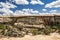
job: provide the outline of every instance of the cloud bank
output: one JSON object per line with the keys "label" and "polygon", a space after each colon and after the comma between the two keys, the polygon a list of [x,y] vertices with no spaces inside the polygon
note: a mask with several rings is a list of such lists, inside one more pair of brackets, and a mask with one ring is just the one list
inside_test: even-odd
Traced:
{"label": "cloud bank", "polygon": [[55,0],[57,1],[54,1],[50,3],[45,5],[45,8],[56,8],[60,7],[60,0]]}
{"label": "cloud bank", "polygon": [[[25,8],[21,10],[17,10],[14,12],[11,10],[9,9],[12,8],[12,9],[17,7],[17,6],[9,2],[0,2],[0,13],[3,13],[1,14],[0,15],[1,16],[7,16],[20,15],[18,16],[23,15],[28,15],[32,14],[30,15],[35,14],[50,14],[57,13],[57,10],[50,10],[49,12],[51,13],[41,13],[37,10],[31,9],[27,8],[29,9],[25,9]],[[31,0],[31,2],[30,2],[26,0],[8,0],[15,3],[18,5],[21,5],[19,4],[24,5],[29,5],[27,4],[36,5],[34,4],[44,5],[44,3],[39,0]],[[55,0],[57,1],[54,1],[45,5],[45,6],[46,7],[41,10],[44,12],[48,11],[46,8],[56,8],[60,7],[60,0]]]}
{"label": "cloud bank", "polygon": [[32,5],[36,4],[43,5],[45,4],[39,0],[31,0],[30,4],[34,4]]}

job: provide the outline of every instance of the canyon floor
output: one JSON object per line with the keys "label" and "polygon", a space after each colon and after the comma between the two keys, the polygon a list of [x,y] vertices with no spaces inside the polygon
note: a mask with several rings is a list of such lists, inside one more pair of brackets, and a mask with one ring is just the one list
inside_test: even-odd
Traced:
{"label": "canyon floor", "polygon": [[60,40],[60,35],[56,34],[51,34],[53,35],[35,35],[37,36],[25,35],[25,36],[20,38],[18,37],[8,37],[0,38],[0,40]]}

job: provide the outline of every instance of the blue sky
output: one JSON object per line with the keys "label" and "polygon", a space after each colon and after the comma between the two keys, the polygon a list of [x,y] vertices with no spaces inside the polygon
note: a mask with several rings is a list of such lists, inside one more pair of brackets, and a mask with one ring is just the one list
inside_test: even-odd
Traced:
{"label": "blue sky", "polygon": [[[45,13],[49,13],[47,14],[52,13],[58,13],[56,14],[60,13],[60,1],[58,0],[0,0],[0,14],[4,14],[2,15],[9,14],[7,15],[12,14],[16,14],[14,15],[19,14],[26,14],[27,12],[27,14],[31,13],[32,14],[37,13],[38,14],[42,13],[40,14]],[[1,11],[4,10],[6,11]],[[5,6],[4,7],[4,5],[5,5]],[[8,7],[5,7],[6,6]],[[12,6],[13,6],[13,7],[12,8]],[[7,13],[7,11],[8,11],[8,12]],[[29,11],[29,12],[28,13],[28,11]]]}

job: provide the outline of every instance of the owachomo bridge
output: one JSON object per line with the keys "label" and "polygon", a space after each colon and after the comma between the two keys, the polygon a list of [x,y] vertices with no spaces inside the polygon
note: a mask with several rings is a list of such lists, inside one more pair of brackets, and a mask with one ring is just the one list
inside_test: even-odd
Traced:
{"label": "owachomo bridge", "polygon": [[56,24],[60,24],[60,15],[49,14],[45,15],[47,14],[43,15],[28,15],[16,16],[10,16],[12,17],[8,16],[1,16],[0,19],[0,23],[9,24],[13,25],[17,25],[18,22],[20,26],[29,27],[33,27],[31,26],[36,27],[40,27],[42,25],[48,25],[53,24],[51,25]]}

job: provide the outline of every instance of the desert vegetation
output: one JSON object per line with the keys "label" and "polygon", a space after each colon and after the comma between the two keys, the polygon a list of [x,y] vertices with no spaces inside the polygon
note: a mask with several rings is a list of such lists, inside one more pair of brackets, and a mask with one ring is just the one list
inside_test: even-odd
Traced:
{"label": "desert vegetation", "polygon": [[[3,36],[8,36],[8,37],[22,37],[26,35],[39,35],[39,34],[42,34],[42,35],[50,35],[50,33],[59,33],[60,34],[60,25],[47,25],[44,28],[27,28],[22,26],[21,28],[18,24],[17,26],[12,26],[12,25],[9,25],[9,24],[7,25],[7,24],[2,24],[0,25],[0,35],[3,35]],[[17,27],[18,26],[18,27]]]}
{"label": "desert vegetation", "polygon": [[[33,35],[34,36],[34,35],[39,35],[40,33],[41,35],[50,35],[51,33],[59,33],[60,34],[60,23],[56,23],[56,22],[54,22],[54,21],[50,22],[51,20],[49,20],[49,17],[48,20],[44,21],[42,20],[42,18],[39,17],[23,17],[23,18],[19,18],[17,21],[15,18],[10,18],[8,19],[8,18],[4,19],[4,21],[2,23],[0,23],[0,36],[6,36],[6,37],[24,37],[25,35]],[[7,19],[7,21],[5,21]],[[51,19],[51,18],[50,18]],[[10,19],[10,20],[9,20]],[[4,21],[5,21],[5,22]]]}

